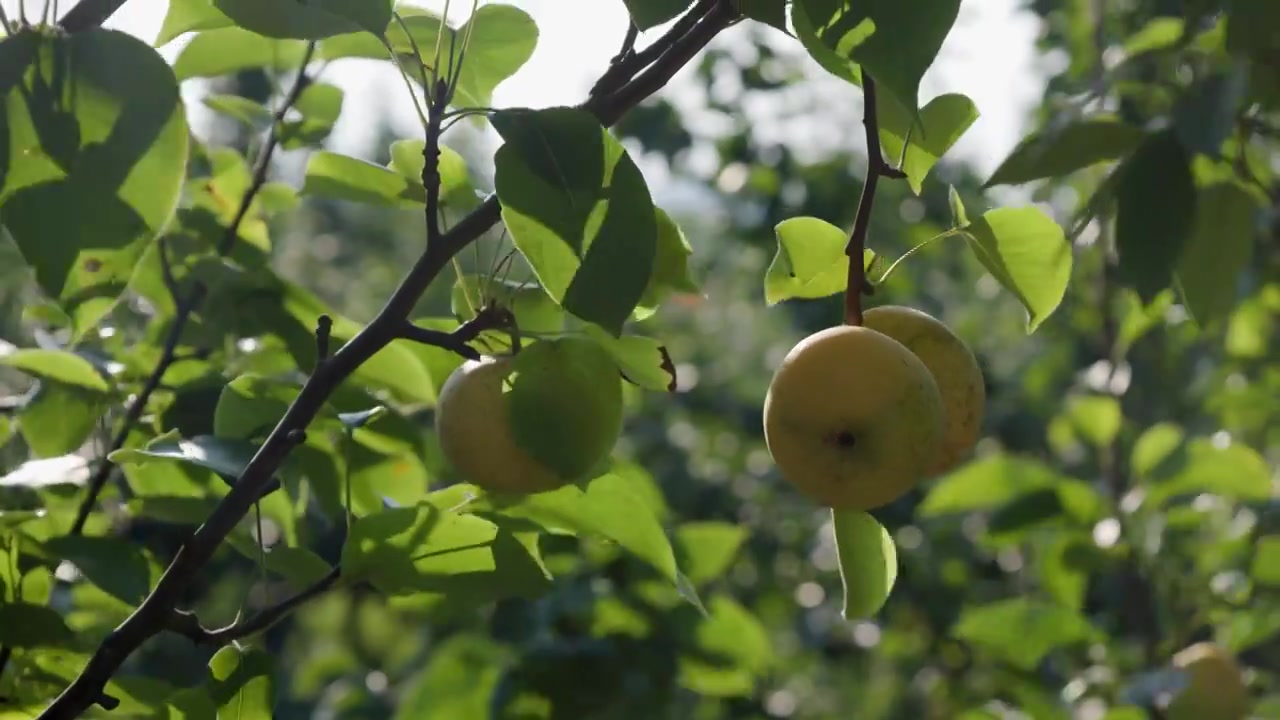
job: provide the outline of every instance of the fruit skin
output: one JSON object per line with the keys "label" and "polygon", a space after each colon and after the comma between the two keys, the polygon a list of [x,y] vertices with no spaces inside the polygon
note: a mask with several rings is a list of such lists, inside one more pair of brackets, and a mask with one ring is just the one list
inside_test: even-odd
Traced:
{"label": "fruit skin", "polygon": [[944,410],[945,432],[936,458],[927,471],[928,475],[938,475],[955,467],[971,451],[981,432],[986,399],[984,378],[974,355],[966,344],[938,319],[915,308],[888,305],[875,307],[864,312],[864,326],[890,336],[905,346],[921,360],[931,373],[941,393]]}
{"label": "fruit skin", "polygon": [[824,506],[839,510],[867,510],[885,505],[902,496],[922,479],[944,435],[943,406],[940,391],[924,363],[902,344],[870,328],[840,325],[816,332],[795,345],[776,369],[766,396],[763,412],[766,444],[782,476],[804,494]]}
{"label": "fruit skin", "polygon": [[1171,658],[1173,667],[1187,672],[1188,684],[1172,700],[1164,712],[1167,720],[1244,720],[1250,711],[1250,698],[1240,667],[1228,651],[1212,643],[1202,642],[1186,647]]}
{"label": "fruit skin", "polygon": [[569,482],[535,459],[516,443],[512,431],[504,384],[513,370],[514,358],[507,356],[486,356],[478,360],[467,360],[450,375],[440,390],[435,415],[435,429],[445,458],[465,480],[491,492],[500,493],[533,493],[553,490]]}

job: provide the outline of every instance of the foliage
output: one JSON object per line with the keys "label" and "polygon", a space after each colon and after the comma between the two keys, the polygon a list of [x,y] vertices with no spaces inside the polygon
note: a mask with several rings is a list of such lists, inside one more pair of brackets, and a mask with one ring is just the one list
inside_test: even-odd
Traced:
{"label": "foliage", "polygon": [[[920,84],[961,12],[960,0],[701,0],[625,1],[632,23],[623,48],[580,107],[491,108],[494,90],[529,60],[540,36],[532,16],[509,3],[484,3],[459,23],[392,0],[172,0],[154,43],[99,26],[124,0],[84,0],[53,26],[7,17],[0,47],[0,222],[4,230],[0,526],[0,716],[550,718],[754,717],[981,718],[1157,717],[1182,684],[1168,658],[1194,641],[1214,640],[1246,665],[1258,718],[1280,713],[1276,503],[1280,441],[1278,185],[1280,10],[1268,0],[1031,3],[1068,66],[1050,79],[1035,127],[985,180],[946,157],[982,110],[958,91],[921,101]],[[862,302],[927,307],[973,347],[989,379],[985,437],[968,461],[871,514],[843,515],[815,506],[781,482],[763,443],[759,410],[773,365],[801,335],[860,315]],[[469,357],[553,345],[610,367],[626,401],[626,428],[609,461],[588,480],[521,497],[484,492],[449,466],[432,429],[443,382]],[[822,115],[823,122],[866,130],[865,158],[837,147],[811,163],[742,122],[706,136],[656,93],[686,65],[705,88],[706,109],[741,118],[709,88],[723,71],[775,104],[788,87],[829,82],[858,87],[865,117]],[[355,59],[383,62],[402,77],[422,120],[415,137],[388,137],[369,159],[327,146],[345,100],[323,69]],[[667,202],[648,170],[652,157],[708,198],[688,213]],[[220,143],[196,133],[187,85],[208,80],[198,100],[236,140]],[[525,393],[516,438],[544,457],[536,388]],[[684,162],[695,144],[719,159],[710,177]],[[497,152],[467,146],[465,128],[492,130]],[[752,50],[754,61],[736,60],[713,40],[722,33]],[[182,35],[189,40],[170,65],[157,50]],[[306,160],[290,178],[278,154]]]}

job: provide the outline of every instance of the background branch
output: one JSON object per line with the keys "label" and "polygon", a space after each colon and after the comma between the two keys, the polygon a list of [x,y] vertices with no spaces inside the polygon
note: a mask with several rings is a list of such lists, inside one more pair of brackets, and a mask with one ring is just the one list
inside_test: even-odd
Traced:
{"label": "background branch", "polygon": [[862,296],[873,291],[866,278],[864,256],[871,214],[878,183],[880,177],[903,178],[906,174],[890,165],[884,159],[879,139],[875,80],[863,69],[862,84],[864,96],[864,125],[868,165],[858,206],[846,251],[849,261],[847,287],[845,295],[845,324],[859,326],[863,323]]}
{"label": "background branch", "polygon": [[[78,677],[41,713],[40,720],[70,720],[89,707],[121,665],[147,640],[166,628],[188,585],[256,501],[295,444],[290,438],[305,430],[337,386],[380,349],[401,335],[406,321],[423,292],[448,264],[451,258],[493,226],[500,218],[497,198],[492,196],[428,247],[375,318],[313,373],[285,414],[241,474],[240,478],[178,552],[151,592],[136,610],[103,640]],[[716,6],[689,31],[681,35],[670,32],[657,42],[667,47],[644,73],[620,84],[583,105],[605,125],[613,125],[625,112],[662,86],[736,17],[727,0],[717,0]]]}

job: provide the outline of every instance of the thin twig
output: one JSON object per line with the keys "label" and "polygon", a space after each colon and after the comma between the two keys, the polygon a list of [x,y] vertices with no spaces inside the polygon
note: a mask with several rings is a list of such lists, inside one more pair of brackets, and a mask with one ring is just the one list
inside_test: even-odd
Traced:
{"label": "thin twig", "polygon": [[864,69],[862,76],[864,99],[863,121],[867,148],[868,166],[853,225],[845,252],[849,259],[847,287],[845,294],[845,324],[859,326],[863,323],[862,296],[871,294],[873,290],[866,277],[864,257],[871,213],[878,182],[881,177],[903,178],[906,174],[887,163],[884,159],[879,139],[876,92],[874,80]]}
{"label": "thin twig", "polygon": [[491,304],[481,309],[476,316],[449,332],[435,330],[421,327],[407,320],[403,324],[398,332],[400,338],[449,350],[468,359],[475,360],[480,359],[480,353],[467,344],[477,339],[485,330],[508,328],[515,326],[515,319],[509,310]]}
{"label": "thin twig", "polygon": [[247,620],[216,629],[207,629],[202,626],[194,613],[174,610],[166,629],[184,636],[198,645],[222,646],[267,630],[300,606],[332,589],[340,579],[341,567],[336,565],[324,576],[297,594],[267,608]]}
{"label": "thin twig", "polygon": [[[153,589],[132,614],[102,641],[78,676],[40,715],[40,720],[72,720],[91,705],[114,674],[144,642],[166,628],[177,604],[181,602],[189,585],[260,496],[295,445],[290,439],[295,432],[306,428],[338,386],[375,353],[400,336],[404,324],[428,286],[441,274],[454,256],[494,226],[501,219],[497,197],[492,195],[439,237],[439,242],[429,245],[373,320],[315,370],[281,419],[229,490],[177,553]],[[628,110],[661,87],[737,16],[727,0],[722,0],[692,30],[680,36],[669,33],[659,42],[670,46],[638,77],[621,79],[617,87],[583,104],[604,125],[613,125]]]}
{"label": "thin twig", "polygon": [[[202,282],[195,282],[185,297],[176,297],[175,316],[164,341],[161,356],[139,392],[130,404],[108,451],[86,484],[86,491],[71,530],[72,536],[81,534],[90,514],[96,506],[98,497],[117,466],[106,457],[123,447],[144,413],[152,395],[160,385],[163,377],[177,357],[177,349],[188,321],[205,299],[208,289]],[[294,83],[274,114],[272,128],[256,162],[251,183],[243,195],[237,211],[216,247],[219,256],[227,256],[234,248],[240,227],[254,200],[265,184],[272,154],[280,141],[279,129],[289,108],[294,104],[307,84],[306,69],[316,46],[313,42],[308,44]],[[167,287],[177,289],[164,241],[160,240],[162,276]]]}

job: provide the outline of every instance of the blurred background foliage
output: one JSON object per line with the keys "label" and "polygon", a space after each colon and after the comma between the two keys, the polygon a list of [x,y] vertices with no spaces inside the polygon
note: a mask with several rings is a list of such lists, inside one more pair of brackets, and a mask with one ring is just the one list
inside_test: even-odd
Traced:
{"label": "blurred background foliage", "polygon": [[[696,61],[700,124],[662,95],[634,111],[615,129],[648,174],[666,178],[659,195],[693,244],[692,272],[704,292],[672,297],[649,325],[675,359],[680,386],[673,395],[635,393],[619,455],[648,483],[711,613],[703,619],[647,566],[591,539],[549,538],[544,551],[559,580],[546,596],[476,608],[421,605],[346,589],[323,596],[268,632],[265,646],[281,659],[279,718],[650,720],[739,718],[973,720],[1016,717],[1127,720],[1145,717],[1142,678],[1192,641],[1212,639],[1240,654],[1257,689],[1259,718],[1280,718],[1280,508],[1273,495],[1280,455],[1280,225],[1275,128],[1244,143],[1273,206],[1226,315],[1200,329],[1170,292],[1148,308],[1116,281],[1095,225],[1078,234],[1072,283],[1056,315],[1028,336],[1023,311],[959,242],[937,242],[904,265],[870,302],[913,305],[942,319],[973,347],[988,378],[986,430],[972,462],[875,513],[898,540],[902,566],[898,584],[880,617],[845,621],[827,515],[780,482],[763,443],[759,409],[772,369],[798,338],[840,320],[840,299],[764,304],[762,278],[775,250],[774,225],[799,214],[849,226],[865,166],[857,108],[835,109],[799,84],[812,64],[763,26],[715,44]],[[1112,3],[1036,0],[1029,4],[1044,22],[1038,50],[1059,60],[1030,123],[1045,126],[1103,96],[1127,118],[1155,119],[1173,112],[1168,87],[1196,59],[1167,48],[1133,56],[1134,39],[1161,21],[1202,25],[1216,3],[1149,0]],[[354,320],[371,318],[421,246],[422,213],[311,199],[269,223],[273,267]],[[869,236],[872,249],[891,258],[949,227],[948,184],[974,209],[987,207],[980,176],[945,159],[918,197],[904,183],[882,182]],[[151,642],[115,689],[127,695],[155,676],[181,686],[203,676],[209,654],[176,637]],[[258,569],[243,555],[228,552],[215,560],[191,595],[206,622],[230,618]],[[756,112],[846,126],[850,142],[814,160],[759,134]],[[32,345],[31,294],[14,273],[21,262],[8,245],[0,262],[0,335],[18,345]],[[1036,185],[1033,193],[1065,226],[1101,177],[1085,171]],[[403,416],[401,432],[424,451],[409,472],[421,493],[440,469],[430,438],[430,408]],[[127,532],[161,559],[172,555],[185,533],[170,523],[137,521]],[[481,180],[491,168],[489,138],[462,126],[449,139]],[[318,555],[334,557],[343,537],[328,519],[306,516],[298,528]],[[122,606],[85,589],[77,600],[88,627],[111,626]],[[211,88],[265,102],[271,83],[249,70]],[[509,242],[496,235],[463,256],[469,271],[483,270]],[[0,457],[7,471],[27,458],[23,438],[0,416],[8,440]],[[420,315],[448,316],[451,287],[442,282],[423,299]],[[253,136],[222,120],[213,134],[243,153]],[[381,165],[395,136],[389,125],[363,154]],[[24,376],[5,371],[2,378],[14,398],[31,389]]]}

